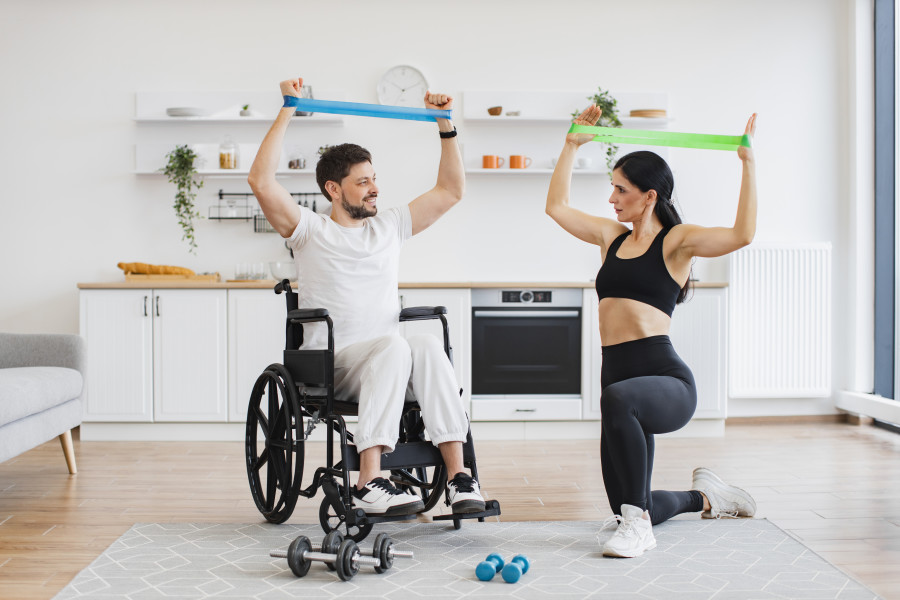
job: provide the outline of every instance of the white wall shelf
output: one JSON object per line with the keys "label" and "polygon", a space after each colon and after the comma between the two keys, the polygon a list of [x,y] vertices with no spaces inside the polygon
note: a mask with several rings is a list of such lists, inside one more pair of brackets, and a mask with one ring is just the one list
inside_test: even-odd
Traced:
{"label": "white wall shelf", "polygon": [[[249,170],[245,169],[233,169],[229,170],[219,169],[217,170],[198,170],[197,174],[200,176],[214,178],[246,178],[249,174]],[[280,170],[275,173],[276,177],[290,177],[308,175],[315,175],[314,171],[308,169],[304,170]],[[135,171],[135,175],[141,176],[160,177],[164,177],[163,173],[159,171]]]}
{"label": "white wall shelf", "polygon": [[[532,124],[541,123],[565,125],[571,123],[572,119],[571,116],[561,117],[536,118],[500,116],[466,117],[465,120],[480,123],[500,123],[512,125],[513,123],[524,124]],[[622,123],[623,127],[635,129],[662,129],[675,120],[670,118],[624,117],[620,115],[620,120]]]}
{"label": "white wall shelf", "polygon": [[[216,168],[219,163],[219,144],[189,144],[200,159],[197,166],[199,175],[221,177],[247,176],[259,148],[259,144],[238,144],[238,169],[222,169]],[[141,175],[162,175],[161,170],[166,164],[166,156],[178,144],[153,142],[137,144],[135,148],[135,173]],[[315,168],[291,169],[287,167],[289,159],[288,153],[282,150],[280,163],[275,175],[284,176],[298,176],[314,174]]]}
{"label": "white wall shelf", "polygon": [[[550,168],[535,168],[513,169],[503,167],[495,169],[473,168],[467,168],[465,173],[470,174],[496,176],[536,175],[546,175],[554,173],[554,169]],[[573,169],[573,175],[583,176],[586,175],[605,175],[605,172],[595,169]]]}
{"label": "white wall shelf", "polygon": [[[587,106],[591,91],[506,90],[475,90],[462,93],[462,117],[468,124],[465,131],[464,163],[468,174],[492,178],[515,175],[545,175],[553,172],[552,159],[558,156],[573,113]],[[620,120],[624,128],[650,130],[664,130],[674,120],[668,117],[629,117],[629,111],[643,109],[668,109],[668,94],[652,92],[612,92],[611,96],[616,99]],[[579,157],[589,159],[589,167],[573,170],[573,176],[606,175],[606,146],[601,144],[588,144],[579,149]],[[533,160],[532,167],[525,169],[508,169],[509,155],[527,155]],[[483,155],[498,155],[507,162],[499,169],[481,169]],[[646,147],[622,144],[619,148],[619,155]],[[501,106],[502,114],[495,116],[488,115],[487,108]],[[665,150],[653,146],[654,151],[665,157]],[[506,115],[508,111],[519,112],[517,116]]]}
{"label": "white wall shelf", "polygon": [[[246,178],[259,148],[259,143],[240,143],[241,140],[262,140],[267,126],[272,123],[281,108],[281,101],[276,90],[264,91],[231,91],[160,92],[136,92],[134,121],[139,124],[135,147],[135,174],[145,176],[163,176],[161,172],[167,162],[166,155],[179,145],[188,144],[199,157],[196,167],[200,176],[215,178]],[[307,176],[315,172],[314,168],[290,169],[287,164],[291,157],[301,154],[314,164],[315,140],[320,144],[329,143],[334,134],[334,126],[343,124],[344,116],[318,113],[306,116],[294,116],[291,124],[300,123],[305,127],[319,127],[319,135],[309,136],[300,144],[286,140],[276,172],[278,178]],[[238,145],[237,169],[219,169],[219,145],[230,133]],[[170,117],[166,114],[168,108],[192,108],[205,116]],[[344,92],[313,89],[318,99],[343,100]],[[252,116],[240,116],[243,105],[249,105]],[[209,144],[210,138],[219,142]]]}
{"label": "white wall shelf", "polygon": [[[499,90],[475,90],[463,92],[463,116],[465,120],[493,122],[569,123],[573,112],[584,109],[588,104],[588,97],[594,95],[592,91]],[[659,93],[618,92],[612,91],[611,96],[616,99],[620,119],[625,126],[626,119],[631,124],[643,123],[648,129],[665,125],[671,118],[641,118],[628,116],[631,110],[646,109],[667,109],[667,94]],[[502,105],[502,114],[497,116],[488,115],[487,108]],[[508,111],[519,111],[519,116],[506,116]]]}
{"label": "white wall shelf", "polygon": [[[275,115],[270,116],[230,117],[217,117],[213,116],[205,117],[170,117],[148,118],[136,118],[135,121],[141,123],[151,123],[155,124],[168,123],[172,124],[195,123],[229,124],[238,123],[266,123],[270,124],[274,121]],[[308,116],[299,116],[295,115],[292,120],[293,123],[304,122],[316,124],[324,124],[326,123],[337,124],[343,123],[343,118],[339,115],[330,115],[322,113]]]}
{"label": "white wall shelf", "polygon": [[[137,92],[135,99],[135,121],[150,123],[203,123],[272,122],[281,108],[281,100],[276,91],[232,91],[179,92]],[[307,116],[294,116],[296,122],[305,121],[312,123],[343,123],[343,115],[336,115],[320,113]],[[203,111],[206,116],[190,117],[169,117],[165,111],[169,108],[195,108]],[[317,99],[343,100],[344,93],[338,91],[313,89]],[[253,116],[241,117],[240,112],[244,105],[248,105]]]}

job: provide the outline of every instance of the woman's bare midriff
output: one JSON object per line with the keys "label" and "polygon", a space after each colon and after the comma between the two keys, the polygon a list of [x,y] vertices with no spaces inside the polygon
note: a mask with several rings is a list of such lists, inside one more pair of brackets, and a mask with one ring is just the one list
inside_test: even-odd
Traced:
{"label": "woman's bare midriff", "polygon": [[658,335],[668,335],[671,321],[670,317],[655,307],[635,300],[623,298],[605,298],[600,301],[598,311],[600,336],[602,345],[607,346]]}

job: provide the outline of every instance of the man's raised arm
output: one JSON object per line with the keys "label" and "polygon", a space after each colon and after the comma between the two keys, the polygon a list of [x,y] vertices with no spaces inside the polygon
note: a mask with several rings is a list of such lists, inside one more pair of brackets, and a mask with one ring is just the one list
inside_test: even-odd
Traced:
{"label": "man's raised arm", "polygon": [[[290,194],[275,178],[286,130],[296,109],[292,107],[282,107],[279,112],[274,123],[263,140],[249,173],[248,182],[267,220],[282,237],[290,237],[299,222],[301,213],[299,206],[293,199]],[[280,88],[283,96],[299,96],[303,78],[281,81]]]}
{"label": "man's raised arm", "polygon": [[[415,235],[428,227],[462,199],[465,189],[465,171],[453,124],[449,119],[437,119],[441,145],[441,154],[436,185],[430,190],[412,201],[409,206],[412,220],[412,234]],[[450,110],[454,101],[452,97],[442,94],[427,92],[425,96],[425,108]]]}

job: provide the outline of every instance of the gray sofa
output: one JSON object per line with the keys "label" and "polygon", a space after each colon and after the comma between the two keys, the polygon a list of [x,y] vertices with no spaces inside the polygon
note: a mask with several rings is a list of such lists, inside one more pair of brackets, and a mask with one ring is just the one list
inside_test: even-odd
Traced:
{"label": "gray sofa", "polygon": [[82,393],[84,386],[85,343],[80,336],[64,334],[20,334],[0,333],[0,463],[56,437],[60,439],[69,471],[72,475],[77,471],[72,441],[71,430],[82,422]]}

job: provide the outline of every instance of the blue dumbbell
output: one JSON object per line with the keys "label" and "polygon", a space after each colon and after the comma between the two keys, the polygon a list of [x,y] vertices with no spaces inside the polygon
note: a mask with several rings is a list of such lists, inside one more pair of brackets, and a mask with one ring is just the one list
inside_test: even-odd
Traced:
{"label": "blue dumbbell", "polygon": [[526,574],[530,567],[530,562],[526,556],[522,555],[516,555],[511,561],[502,568],[501,574],[505,582],[510,583],[516,583],[525,572]]}
{"label": "blue dumbbell", "polygon": [[490,581],[496,573],[501,572],[504,567],[504,560],[498,553],[492,553],[486,557],[485,561],[480,562],[476,567],[476,575],[480,581]]}

